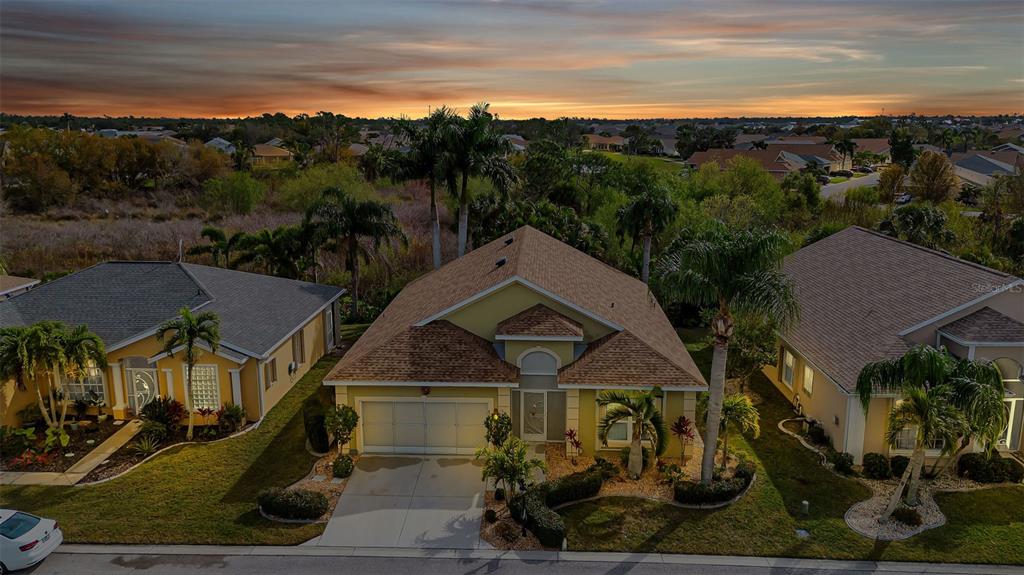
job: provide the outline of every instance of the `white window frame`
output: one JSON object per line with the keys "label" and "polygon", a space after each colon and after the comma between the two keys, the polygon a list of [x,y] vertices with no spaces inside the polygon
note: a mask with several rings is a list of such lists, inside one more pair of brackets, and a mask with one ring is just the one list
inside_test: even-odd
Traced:
{"label": "white window frame", "polygon": [[[92,382],[87,384],[83,383],[83,379],[99,379],[99,384],[100,390],[99,397],[105,404],[108,400],[107,395],[107,384],[105,370],[98,367],[94,364],[91,364],[80,372],[77,379],[73,379],[69,378],[65,375],[61,375],[67,399],[72,402],[79,398],[90,400],[91,398],[88,393],[88,389],[94,388],[98,383]],[[77,387],[80,393],[77,397],[72,391]]]}
{"label": "white window frame", "polygon": [[[782,367],[780,375],[780,379],[789,389],[793,389],[796,370],[795,369],[796,359],[794,354],[787,349],[783,347]],[[788,380],[786,373],[787,367],[789,370]]]}
{"label": "white window frame", "polygon": [[[608,440],[607,449],[621,448],[630,446],[632,442],[633,423],[631,419],[627,419],[624,423],[626,427],[626,440]],[[595,445],[598,450],[605,449],[605,447],[600,441],[598,437],[598,429],[603,415],[602,408],[607,407],[601,405],[596,402],[596,394],[595,396]],[[667,393],[663,392],[658,408],[664,418],[667,402]],[[598,390],[598,394],[605,390]]]}
{"label": "white window frame", "polygon": [[[219,376],[219,367],[215,364],[196,364],[194,368],[212,369],[213,373],[213,380],[215,395],[215,399],[216,405],[212,406],[212,409],[217,410],[222,406]],[[204,407],[210,407],[204,404],[202,406],[195,401],[196,395],[193,389],[187,389],[189,385],[188,373],[189,369],[188,364],[183,363],[182,368],[183,378],[183,382],[186,388],[186,393],[190,394],[193,402],[192,409],[197,410]],[[193,380],[192,384],[194,387],[195,383]]]}
{"label": "white window frame", "polygon": [[803,370],[803,376],[802,387],[807,396],[813,395],[813,386],[814,370],[805,362]]}

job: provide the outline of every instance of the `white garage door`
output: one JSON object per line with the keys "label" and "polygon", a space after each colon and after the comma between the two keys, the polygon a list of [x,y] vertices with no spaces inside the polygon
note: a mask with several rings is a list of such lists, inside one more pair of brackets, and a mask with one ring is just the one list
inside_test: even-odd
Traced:
{"label": "white garage door", "polygon": [[472,454],[485,443],[484,421],[490,411],[490,405],[486,400],[462,399],[438,400],[366,400],[361,402],[361,418],[363,451],[369,453],[460,454]]}

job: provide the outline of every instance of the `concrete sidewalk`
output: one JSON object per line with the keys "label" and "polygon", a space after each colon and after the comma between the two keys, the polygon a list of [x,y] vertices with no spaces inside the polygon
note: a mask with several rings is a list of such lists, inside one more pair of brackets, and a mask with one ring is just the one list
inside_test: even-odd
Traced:
{"label": "concrete sidewalk", "polygon": [[64,472],[12,472],[8,471],[0,472],[0,485],[41,485],[64,486],[74,485],[104,461],[112,454],[134,438],[141,427],[141,420],[129,420],[122,427]]}
{"label": "concrete sidewalk", "polygon": [[489,560],[506,560],[559,563],[592,562],[600,563],[685,565],[750,568],[790,571],[809,570],[821,572],[924,573],[939,575],[1018,575],[1024,572],[1021,566],[832,560],[732,556],[586,552],[477,550],[457,549],[422,549],[370,547],[268,546],[142,545],[87,545],[65,544],[55,554],[72,554],[134,556],[300,557],[355,557]]}

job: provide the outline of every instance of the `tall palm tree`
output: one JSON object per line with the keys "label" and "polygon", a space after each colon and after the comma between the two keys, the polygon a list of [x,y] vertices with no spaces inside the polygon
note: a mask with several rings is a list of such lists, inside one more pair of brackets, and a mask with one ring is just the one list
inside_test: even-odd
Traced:
{"label": "tall palm tree", "polygon": [[160,325],[156,333],[156,339],[164,344],[163,351],[171,358],[178,351],[182,351],[187,370],[185,397],[188,414],[188,425],[186,439],[191,440],[193,436],[194,424],[194,408],[193,377],[194,367],[203,351],[199,347],[204,344],[215,354],[220,343],[219,318],[214,312],[202,312],[194,315],[188,307],[182,307],[177,318],[169,320]]}
{"label": "tall palm tree", "polygon": [[301,273],[299,261],[302,254],[297,246],[297,241],[298,226],[281,226],[273,229],[263,229],[251,234],[247,234],[239,240],[237,248],[241,253],[233,263],[235,267],[248,264],[254,264],[265,273],[281,277],[295,279],[300,277]]}
{"label": "tall palm tree", "polygon": [[189,255],[210,254],[213,265],[218,267],[233,268],[233,263],[231,259],[232,252],[239,246],[246,234],[240,231],[235,232],[228,236],[226,231],[213,226],[206,226],[200,231],[200,236],[208,240],[207,244],[192,246],[185,252]]}
{"label": "tall palm tree", "polygon": [[607,407],[606,412],[599,423],[598,439],[607,446],[608,435],[615,424],[625,421],[632,422],[632,432],[628,463],[628,473],[634,478],[638,478],[643,470],[642,443],[645,439],[651,443],[654,454],[658,456],[662,455],[668,447],[668,433],[663,417],[657,405],[663,394],[660,388],[656,387],[649,391],[630,391],[606,390],[599,393],[597,399],[598,405]]}
{"label": "tall palm tree", "polygon": [[328,188],[322,192],[320,197],[307,211],[306,220],[320,226],[323,231],[324,236],[334,238],[334,245],[351,273],[352,315],[358,317],[360,261],[369,254],[360,242],[360,238],[368,238],[375,249],[379,249],[381,244],[396,239],[404,242],[406,238],[390,205],[379,201],[358,199],[339,188]]}
{"label": "tall palm tree", "polygon": [[617,213],[619,235],[629,235],[635,247],[638,238],[643,244],[641,279],[644,283],[648,283],[652,243],[654,237],[665,231],[675,218],[678,212],[678,206],[665,189],[656,185],[630,198],[626,204],[620,207]]}
{"label": "tall palm tree", "polygon": [[503,193],[507,193],[515,183],[516,173],[507,159],[512,150],[511,145],[493,127],[494,116],[489,112],[489,103],[478,103],[471,108],[469,115],[466,119],[458,118],[448,128],[447,142],[451,157],[452,167],[457,170],[461,178],[460,189],[457,196],[459,203],[458,236],[458,257],[464,256],[467,247],[469,207],[471,200],[468,187],[470,177],[485,176]]}
{"label": "tall palm tree", "polygon": [[1007,425],[1007,415],[1004,403],[1004,384],[994,365],[954,358],[945,350],[919,344],[900,357],[883,360],[866,365],[859,374],[856,389],[866,414],[872,398],[879,394],[900,394],[903,399],[894,406],[889,415],[887,438],[892,445],[901,431],[908,427],[916,427],[915,446],[910,463],[882,519],[887,519],[898,503],[904,485],[908,485],[907,504],[917,505],[919,481],[927,445],[943,439],[945,454],[956,454],[977,439],[990,449]]}
{"label": "tall palm tree", "polygon": [[448,181],[452,172],[451,161],[447,138],[458,116],[449,108],[442,106],[431,113],[422,127],[408,120],[399,121],[396,125],[396,131],[408,142],[410,149],[400,173],[403,179],[426,179],[430,190],[430,204],[433,259],[434,269],[441,268],[440,226],[437,199],[437,186]]}
{"label": "tall palm tree", "polygon": [[733,313],[740,313],[774,322],[780,329],[785,330],[798,318],[798,308],[791,281],[779,267],[789,245],[787,236],[773,230],[735,230],[717,222],[706,230],[694,233],[684,232],[671,244],[659,261],[658,282],[665,292],[691,305],[712,306],[716,309],[712,323],[714,344],[701,476],[702,482],[710,483],[713,477],[715,448],[719,433],[723,400],[728,347],[734,330]]}
{"label": "tall palm tree", "polygon": [[722,466],[724,470],[728,460],[728,442],[730,429],[735,429],[741,432],[753,433],[754,437],[758,437],[760,433],[759,420],[759,413],[749,397],[743,394],[734,394],[724,398],[721,415],[720,432],[722,439]]}
{"label": "tall palm tree", "polygon": [[[63,330],[57,337],[62,351],[60,355],[61,361],[59,368],[61,372],[62,380],[73,380],[80,376],[84,371],[92,367],[106,368],[106,354],[104,344],[101,338],[89,330],[86,325],[79,325],[72,328]],[[61,413],[57,428],[63,428],[66,417],[69,401],[63,401]],[[67,399],[67,394],[63,392],[63,385],[60,384],[61,396]]]}

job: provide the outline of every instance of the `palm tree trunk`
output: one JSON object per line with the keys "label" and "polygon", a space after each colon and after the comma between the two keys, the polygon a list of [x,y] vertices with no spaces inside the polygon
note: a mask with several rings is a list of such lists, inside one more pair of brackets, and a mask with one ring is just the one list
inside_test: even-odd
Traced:
{"label": "palm tree trunk", "polygon": [[644,235],[643,240],[642,270],[641,277],[643,283],[647,284],[649,279],[649,273],[652,237],[651,235]]}
{"label": "palm tree trunk", "polygon": [[468,174],[464,171],[462,175],[460,201],[458,231],[458,256],[461,257],[466,253],[468,230],[469,205],[468,190]]}
{"label": "palm tree trunk", "polygon": [[702,459],[701,476],[701,483],[710,484],[713,478],[715,454],[721,419],[721,413],[724,395],[725,373],[728,349],[728,337],[716,336],[713,353],[709,392],[708,410],[705,427],[704,450]]}
{"label": "palm tree trunk", "polygon": [[918,445],[915,450],[910,460],[911,474],[909,480],[906,501],[907,505],[911,506],[915,506],[919,504],[919,486],[921,471],[923,466],[925,453],[923,445]]}
{"label": "palm tree trunk", "polygon": [[638,422],[634,422],[634,427],[632,441],[630,447],[628,462],[628,468],[630,476],[635,479],[639,478],[643,469],[643,456],[641,439],[642,427]]}
{"label": "palm tree trunk", "polygon": [[53,427],[53,422],[47,409],[42,393],[41,388],[38,382],[38,378],[35,378],[36,382],[37,399],[40,411],[42,414],[47,427]]}
{"label": "palm tree trunk", "polygon": [[429,183],[430,187],[430,204],[431,220],[432,242],[433,261],[434,269],[439,269],[441,266],[441,252],[440,233],[438,209],[436,201],[436,185],[435,180],[432,176]]}
{"label": "palm tree trunk", "polygon": [[892,514],[899,505],[903,492],[912,472],[913,457],[902,475],[897,487],[891,495],[888,505],[879,519],[880,524],[888,521]]}
{"label": "palm tree trunk", "polygon": [[188,388],[185,395],[186,403],[186,409],[188,413],[188,424],[186,436],[186,440],[191,441],[193,437],[194,423],[193,396],[193,379],[194,363],[189,361],[188,366],[188,373],[187,384]]}
{"label": "palm tree trunk", "polygon": [[55,427],[57,423],[57,413],[55,388],[53,372],[47,369],[47,380],[49,403],[49,416],[47,422],[49,427]]}
{"label": "palm tree trunk", "polygon": [[358,241],[356,235],[351,235],[348,240],[348,246],[352,272],[352,316],[358,320],[359,314],[358,306],[359,300],[359,283],[360,275],[358,253]]}

